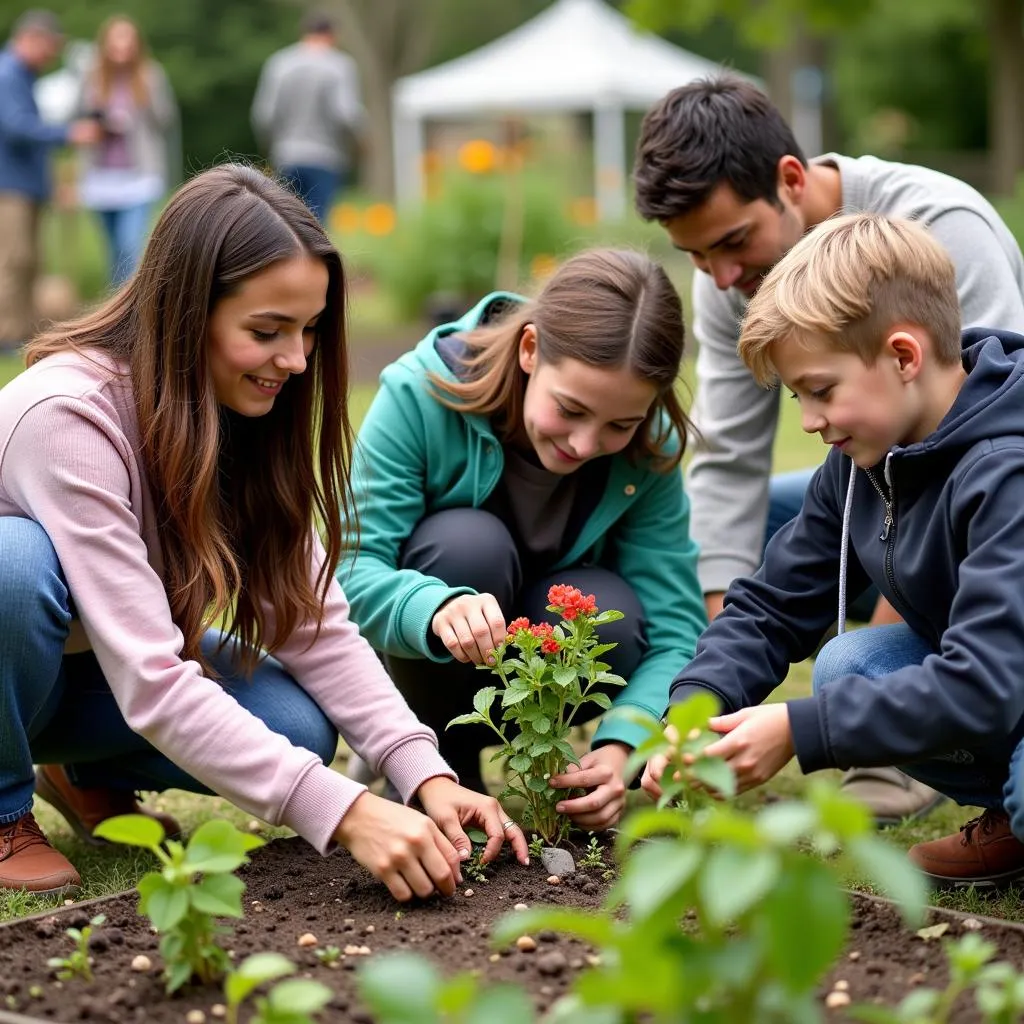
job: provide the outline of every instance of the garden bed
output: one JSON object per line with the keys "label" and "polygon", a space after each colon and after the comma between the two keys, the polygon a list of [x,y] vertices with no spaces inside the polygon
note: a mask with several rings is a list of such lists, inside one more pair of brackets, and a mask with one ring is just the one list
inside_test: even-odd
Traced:
{"label": "garden bed", "polygon": [[[427,955],[449,975],[475,968],[486,982],[511,981],[526,988],[541,1011],[563,994],[595,951],[579,941],[543,932],[533,936],[537,949],[523,952],[513,946],[496,953],[488,942],[492,923],[519,903],[597,907],[609,886],[600,869],[583,870],[558,885],[549,884],[539,863],[525,868],[506,858],[490,869],[488,882],[466,881],[451,900],[437,898],[402,907],[343,851],[323,859],[301,840],[278,840],[251,854],[252,864],[242,870],[246,916],[225,944],[239,961],[253,952],[275,950],[298,963],[301,973],[326,983],[336,994],[319,1018],[326,1022],[370,1022],[356,995],[355,970],[369,956],[401,948]],[[157,938],[136,912],[135,892],[62,908],[0,927],[0,1023],[23,1024],[28,1020],[181,1023],[189,1010],[203,1009],[210,1024],[217,1019],[212,1008],[223,1001],[218,987],[191,988],[169,1000],[163,995]],[[892,1006],[917,985],[943,987],[947,976],[942,941],[925,940],[903,928],[895,909],[883,900],[857,895],[848,950],[822,984],[822,999],[838,985],[855,1002],[881,1001]],[[947,939],[975,929],[999,946],[999,958],[1024,967],[1024,926],[932,909],[930,923],[948,922]],[[101,911],[107,918],[93,940],[95,981],[55,981],[47,958],[68,955],[73,946],[63,929],[82,926]],[[369,949],[368,953],[349,952],[333,968],[320,963],[313,950],[330,946]],[[979,1018],[966,998],[954,1020],[966,1024]],[[154,964],[149,972],[132,971],[131,962],[141,953]],[[299,946],[299,938],[308,933],[316,936],[316,946]],[[835,1010],[828,1019],[843,1020],[843,1010]]]}

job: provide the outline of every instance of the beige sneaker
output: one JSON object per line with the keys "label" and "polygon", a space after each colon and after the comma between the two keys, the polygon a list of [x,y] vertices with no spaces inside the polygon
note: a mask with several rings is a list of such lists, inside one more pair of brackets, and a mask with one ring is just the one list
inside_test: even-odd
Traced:
{"label": "beige sneaker", "polygon": [[913,820],[925,816],[946,799],[944,795],[907,775],[895,767],[852,768],[845,774],[842,784],[842,793],[865,804],[873,814],[877,827],[895,826],[905,820]]}

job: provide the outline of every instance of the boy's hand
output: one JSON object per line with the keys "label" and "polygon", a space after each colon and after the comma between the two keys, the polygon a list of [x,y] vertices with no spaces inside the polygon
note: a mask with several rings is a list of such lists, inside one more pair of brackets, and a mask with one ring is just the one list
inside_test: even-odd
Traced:
{"label": "boy's hand", "polygon": [[556,810],[569,816],[577,826],[588,831],[601,831],[616,825],[625,808],[626,787],[623,773],[629,754],[629,748],[620,743],[607,743],[585,754],[580,760],[580,765],[569,764],[563,774],[552,777],[548,782],[552,788],[581,788],[589,790],[585,795],[561,801],[556,805]]}
{"label": "boy's hand", "polygon": [[774,776],[795,754],[786,704],[766,704],[746,708],[734,713],[709,719],[709,728],[724,736],[704,749],[704,755],[722,757],[732,768],[736,778],[737,792],[741,793],[764,783]]}
{"label": "boy's hand", "polygon": [[[661,779],[668,765],[669,754],[659,754],[651,757],[645,765],[641,780],[641,788],[656,801],[662,796]],[[667,725],[664,731],[665,738],[673,747],[672,754],[678,753],[675,749],[681,740],[675,726]]]}

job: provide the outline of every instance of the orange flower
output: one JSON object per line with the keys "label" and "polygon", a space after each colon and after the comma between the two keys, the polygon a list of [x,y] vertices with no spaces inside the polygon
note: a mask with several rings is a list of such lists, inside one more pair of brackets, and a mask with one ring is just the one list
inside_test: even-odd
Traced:
{"label": "orange flower", "polygon": [[461,167],[472,174],[482,174],[494,171],[498,165],[498,150],[490,141],[479,139],[468,141],[460,146],[458,153],[458,161]]}
{"label": "orange flower", "polygon": [[361,217],[358,209],[352,203],[339,203],[331,212],[331,225],[334,230],[340,233],[349,234],[357,232],[360,226]]}
{"label": "orange flower", "polygon": [[376,203],[366,209],[364,215],[364,223],[366,231],[370,234],[376,236],[384,236],[390,234],[396,226],[396,215],[393,207],[385,203]]}

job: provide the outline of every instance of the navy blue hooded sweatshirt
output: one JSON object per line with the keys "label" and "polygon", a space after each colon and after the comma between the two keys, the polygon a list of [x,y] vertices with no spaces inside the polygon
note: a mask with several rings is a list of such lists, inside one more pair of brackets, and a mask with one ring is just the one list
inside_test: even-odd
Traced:
{"label": "navy blue hooded sweatshirt", "polygon": [[786,676],[790,664],[809,657],[836,618],[841,588],[840,566],[848,488],[854,488],[848,511],[848,555],[844,590],[855,596],[871,582],[934,651],[924,662],[875,679],[852,675],[830,680],[815,696],[788,702],[793,744],[802,770],[906,764],[967,749],[998,772],[1024,733],[1024,336],[973,328],[963,335],[966,381],[938,429],[921,442],[895,448],[872,471],[855,470],[850,459],[834,448],[811,481],[800,515],[774,535],[759,572],[730,586],[723,611],[702,635],[694,658],[673,681],[670,701],[682,701],[697,688],[713,691],[727,713],[761,703]]}

